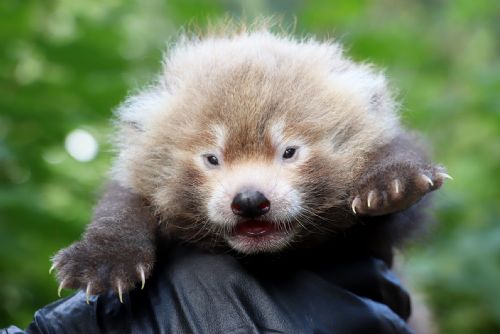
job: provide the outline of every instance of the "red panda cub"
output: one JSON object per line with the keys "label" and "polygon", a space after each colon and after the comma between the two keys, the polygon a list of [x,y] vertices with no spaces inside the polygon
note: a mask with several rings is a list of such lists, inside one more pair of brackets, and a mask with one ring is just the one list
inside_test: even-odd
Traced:
{"label": "red panda cub", "polygon": [[439,188],[450,175],[428,159],[416,136],[403,127],[398,116],[398,107],[383,74],[367,64],[355,63],[344,55],[340,45],[330,41],[319,41],[312,38],[299,40],[287,35],[274,34],[265,28],[181,38],[165,57],[163,71],[153,84],[127,99],[117,110],[116,160],[112,169],[112,179],[96,208],[94,217],[80,240],[55,254],[53,262],[61,288],[85,289],[88,294],[98,294],[113,289],[120,297],[138,283],[144,285],[153,268],[158,245],[174,239],[185,241],[213,250],[229,250],[245,254],[285,252],[289,249],[309,247],[332,241],[343,251],[364,251],[391,260],[393,248],[420,224],[418,202],[428,193]]}

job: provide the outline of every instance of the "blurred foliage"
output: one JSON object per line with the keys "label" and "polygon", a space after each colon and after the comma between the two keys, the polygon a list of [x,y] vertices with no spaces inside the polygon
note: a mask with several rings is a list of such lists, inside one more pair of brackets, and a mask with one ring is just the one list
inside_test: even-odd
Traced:
{"label": "blurred foliage", "polygon": [[[108,141],[111,111],[129,91],[146,83],[159,69],[162,51],[183,25],[194,22],[202,25],[225,14],[251,18],[258,15],[279,14],[289,26],[295,25],[296,34],[337,38],[345,44],[350,55],[358,60],[369,60],[386,70],[404,105],[404,121],[425,133],[434,147],[436,160],[445,164],[455,179],[437,193],[437,224],[425,241],[410,250],[408,275],[411,282],[425,292],[443,333],[500,333],[500,1],[492,0],[353,1],[259,0],[255,1],[205,0],[78,1],[64,0],[2,0],[0,6],[0,198],[0,328],[12,324],[26,327],[36,309],[56,299],[56,282],[48,273],[50,255],[79,237],[90,216],[96,193],[105,180],[112,155]],[[97,158],[89,162],[77,161],[68,154],[64,144],[66,136],[74,129],[82,129],[93,135],[100,145]]]}

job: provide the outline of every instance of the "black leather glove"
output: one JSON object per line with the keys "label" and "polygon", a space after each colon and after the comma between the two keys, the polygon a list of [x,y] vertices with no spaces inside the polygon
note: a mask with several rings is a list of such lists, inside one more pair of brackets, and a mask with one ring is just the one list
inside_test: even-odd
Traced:
{"label": "black leather glove", "polygon": [[[153,275],[146,283],[144,290],[136,289],[124,296],[124,304],[120,303],[114,292],[90,297],[90,304],[86,303],[85,294],[81,291],[68,298],[57,301],[36,312],[33,323],[26,329],[27,333],[244,333],[385,333],[412,333],[405,321],[410,315],[410,304],[408,295],[383,260],[368,257],[340,261],[331,259],[327,250],[321,249],[288,256],[261,256],[240,258],[230,254],[211,254],[191,246],[175,245],[160,257]],[[14,326],[3,330],[2,334],[25,333]]]}

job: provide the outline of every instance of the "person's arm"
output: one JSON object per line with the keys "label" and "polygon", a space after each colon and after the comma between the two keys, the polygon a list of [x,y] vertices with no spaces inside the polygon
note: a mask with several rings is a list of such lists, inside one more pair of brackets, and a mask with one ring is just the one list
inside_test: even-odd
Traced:
{"label": "person's arm", "polygon": [[88,226],[80,241],[74,243],[70,246],[58,252],[53,258],[53,266],[57,272],[57,277],[60,283],[60,288],[83,289],[88,295],[99,294],[111,289],[119,293],[120,301],[122,297],[122,293],[134,287],[137,282],[144,284],[145,279],[149,276],[154,264],[156,247],[155,243],[157,223],[145,200],[140,196],[112,181],[106,188],[105,193],[95,208],[93,220]]}

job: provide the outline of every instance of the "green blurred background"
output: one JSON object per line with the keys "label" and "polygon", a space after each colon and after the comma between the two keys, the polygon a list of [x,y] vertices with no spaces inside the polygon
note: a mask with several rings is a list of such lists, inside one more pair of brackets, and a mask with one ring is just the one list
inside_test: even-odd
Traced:
{"label": "green blurred background", "polygon": [[370,60],[385,70],[402,101],[405,122],[424,133],[435,148],[434,158],[447,166],[454,179],[436,194],[438,223],[428,237],[409,251],[407,274],[412,283],[425,293],[443,333],[500,333],[500,1],[442,0],[402,1],[394,0],[370,1],[282,1],[137,0],[133,1],[69,0],[1,0],[0,8],[0,328],[12,324],[24,327],[29,323],[35,310],[57,298],[55,280],[48,272],[50,256],[79,237],[90,216],[96,193],[104,181],[112,156],[109,143],[111,111],[130,91],[148,82],[159,69],[162,52],[183,26],[194,22],[201,25],[227,14],[236,17],[281,14],[286,25],[296,24],[296,34],[335,37],[343,42],[354,60]]}

